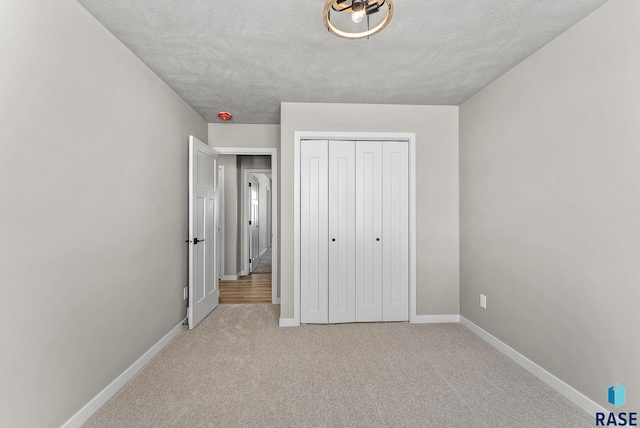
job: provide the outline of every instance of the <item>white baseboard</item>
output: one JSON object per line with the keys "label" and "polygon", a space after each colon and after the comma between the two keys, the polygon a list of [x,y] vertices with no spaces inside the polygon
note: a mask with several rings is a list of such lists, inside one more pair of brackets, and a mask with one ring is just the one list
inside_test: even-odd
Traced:
{"label": "white baseboard", "polygon": [[279,321],[279,326],[282,327],[295,327],[300,326],[300,322],[296,322],[294,318],[280,318]]}
{"label": "white baseboard", "polygon": [[148,350],[128,368],[92,399],[66,422],[60,428],[75,428],[79,427],[87,420],[110,398],[119,390],[138,372],[163,348],[184,328],[183,324],[186,320],[186,317],[182,322],[175,327]]}
{"label": "white baseboard", "polygon": [[578,406],[593,416],[598,412],[609,412],[601,406],[563,381],[503,342],[464,317],[461,317],[461,324],[466,327],[494,347],[506,355],[525,369]]}
{"label": "white baseboard", "polygon": [[437,323],[460,323],[460,314],[442,314],[440,315],[416,315],[412,321],[409,322],[416,324]]}
{"label": "white baseboard", "polygon": [[241,274],[239,272],[238,274],[232,275],[223,275],[221,276],[221,280],[237,280],[240,278]]}

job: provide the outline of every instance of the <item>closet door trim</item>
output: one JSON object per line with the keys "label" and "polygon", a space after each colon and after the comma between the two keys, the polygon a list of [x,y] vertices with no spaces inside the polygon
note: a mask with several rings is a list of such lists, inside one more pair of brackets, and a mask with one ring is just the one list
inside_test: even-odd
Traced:
{"label": "closet door trim", "polygon": [[389,133],[367,132],[336,132],[294,131],[294,243],[293,314],[293,318],[280,318],[280,325],[293,326],[300,326],[301,301],[300,296],[301,291],[300,260],[301,248],[300,183],[301,171],[300,142],[305,140],[387,141],[408,142],[409,174],[409,235],[409,322],[416,322],[416,189],[416,161],[415,157],[416,143],[416,133]]}

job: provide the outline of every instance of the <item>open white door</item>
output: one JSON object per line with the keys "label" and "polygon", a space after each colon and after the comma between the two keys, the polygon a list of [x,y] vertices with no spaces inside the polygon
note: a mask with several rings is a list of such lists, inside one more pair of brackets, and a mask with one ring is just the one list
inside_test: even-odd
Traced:
{"label": "open white door", "polygon": [[201,321],[218,305],[219,299],[217,264],[218,238],[217,234],[218,212],[217,208],[218,198],[217,185],[218,155],[211,147],[190,135],[189,142],[189,292],[188,323],[191,330]]}

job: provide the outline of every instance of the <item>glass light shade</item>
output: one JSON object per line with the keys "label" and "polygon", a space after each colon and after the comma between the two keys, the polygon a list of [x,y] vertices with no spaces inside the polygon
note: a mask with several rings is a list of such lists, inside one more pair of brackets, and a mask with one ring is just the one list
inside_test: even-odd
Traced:
{"label": "glass light shade", "polygon": [[362,9],[358,11],[356,11],[351,13],[351,18],[354,23],[360,23],[363,19],[365,16],[365,11],[366,10]]}

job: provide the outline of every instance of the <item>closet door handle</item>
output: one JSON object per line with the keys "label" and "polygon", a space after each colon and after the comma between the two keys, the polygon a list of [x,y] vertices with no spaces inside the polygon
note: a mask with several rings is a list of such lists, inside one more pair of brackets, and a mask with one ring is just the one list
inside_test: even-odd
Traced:
{"label": "closet door handle", "polygon": [[337,240],[334,238],[332,238],[332,241],[334,242]]}
{"label": "closet door handle", "polygon": [[376,238],[376,241],[380,241],[380,238]]}

